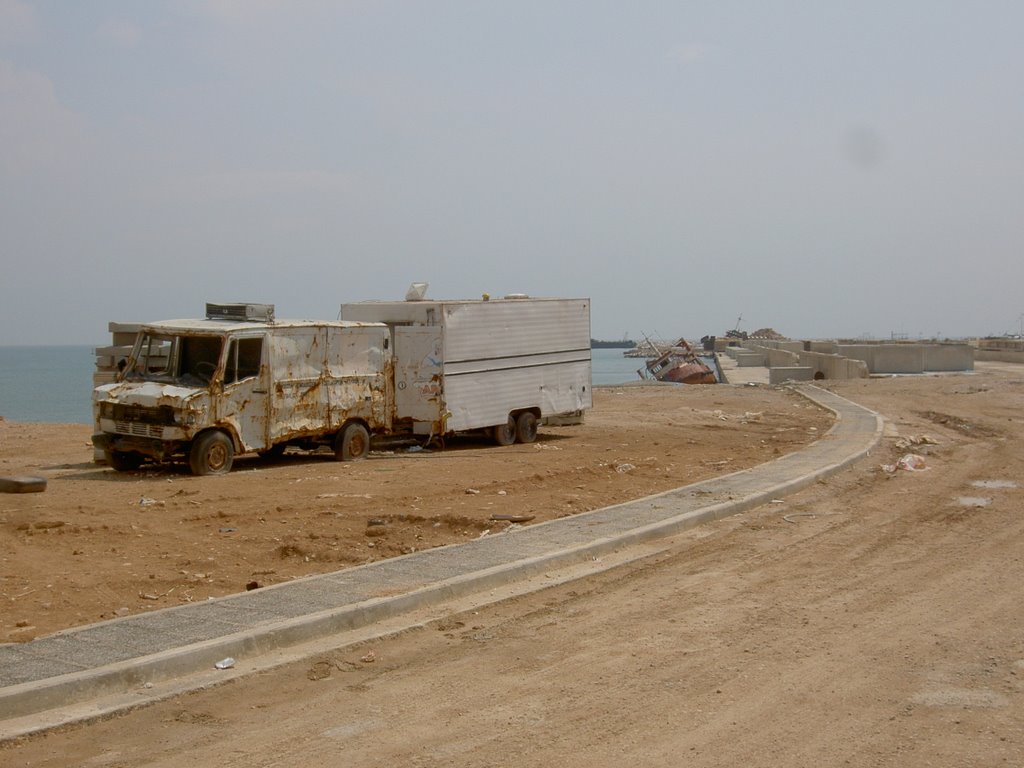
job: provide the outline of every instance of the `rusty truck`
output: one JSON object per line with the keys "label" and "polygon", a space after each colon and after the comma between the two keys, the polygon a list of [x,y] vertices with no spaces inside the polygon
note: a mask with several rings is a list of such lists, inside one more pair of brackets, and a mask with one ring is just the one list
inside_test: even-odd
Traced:
{"label": "rusty truck", "polygon": [[275,319],[273,304],[208,304],[205,319],[160,321],[141,325],[130,355],[120,362],[116,381],[93,390],[94,442],[114,470],[129,471],[148,461],[186,460],[194,475],[229,473],[235,456],[252,453],[274,458],[290,447],[310,451],[329,448],[340,461],[366,458],[375,442],[395,439],[425,446],[459,433],[484,432],[500,445],[533,442],[544,421],[578,422],[591,405],[590,300],[513,296],[507,298],[445,301],[363,302],[342,305],[338,321]]}

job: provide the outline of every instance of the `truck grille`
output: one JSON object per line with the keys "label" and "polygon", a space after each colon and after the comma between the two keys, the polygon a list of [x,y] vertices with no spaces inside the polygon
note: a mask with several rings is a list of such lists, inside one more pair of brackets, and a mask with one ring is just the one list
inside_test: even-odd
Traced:
{"label": "truck grille", "polygon": [[[175,425],[174,409],[169,406],[148,407],[144,406],[105,402],[100,405],[100,412],[102,417],[112,419],[120,425],[132,424],[136,429],[146,425],[164,425],[171,426]],[[135,432],[124,432],[129,435]]]}
{"label": "truck grille", "polygon": [[163,427],[159,425],[134,422],[115,421],[115,431],[120,434],[161,439],[163,436]]}

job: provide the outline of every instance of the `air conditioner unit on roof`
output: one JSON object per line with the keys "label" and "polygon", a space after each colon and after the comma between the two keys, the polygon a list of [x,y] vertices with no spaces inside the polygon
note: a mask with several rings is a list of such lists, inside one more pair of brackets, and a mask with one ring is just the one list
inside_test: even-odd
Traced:
{"label": "air conditioner unit on roof", "polygon": [[210,320],[225,320],[259,322],[272,322],[274,318],[274,304],[237,303],[206,303],[206,318]]}

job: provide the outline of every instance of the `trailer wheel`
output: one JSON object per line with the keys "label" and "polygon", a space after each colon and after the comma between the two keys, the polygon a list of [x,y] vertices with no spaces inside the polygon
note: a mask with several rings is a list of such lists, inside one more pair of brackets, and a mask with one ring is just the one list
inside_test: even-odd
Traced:
{"label": "trailer wheel", "polygon": [[225,474],[229,472],[232,466],[234,453],[234,446],[229,436],[220,430],[212,430],[202,434],[193,442],[189,457],[189,463],[193,474],[200,476]]}
{"label": "trailer wheel", "polygon": [[521,443],[531,443],[535,441],[537,437],[538,427],[538,421],[535,414],[531,411],[524,411],[517,416],[515,426],[515,432],[516,440]]}
{"label": "trailer wheel", "polygon": [[335,438],[334,449],[336,458],[340,461],[348,461],[364,459],[369,454],[370,440],[369,432],[366,427],[359,423],[350,423],[343,428]]}
{"label": "trailer wheel", "polygon": [[500,446],[508,446],[513,444],[516,439],[516,422],[510,415],[507,421],[504,425],[498,425],[493,427],[492,434],[494,441]]}
{"label": "trailer wheel", "polygon": [[126,472],[135,470],[139,468],[143,461],[143,456],[136,452],[110,451],[105,451],[105,457],[108,465],[118,472]]}

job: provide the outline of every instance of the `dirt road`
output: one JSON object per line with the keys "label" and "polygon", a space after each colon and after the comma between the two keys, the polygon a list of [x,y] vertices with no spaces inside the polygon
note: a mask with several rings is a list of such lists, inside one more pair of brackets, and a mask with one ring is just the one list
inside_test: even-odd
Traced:
{"label": "dirt road", "polygon": [[[981,364],[974,375],[899,378],[830,384],[829,388],[886,416],[888,433],[881,451],[842,475],[785,500],[687,533],[645,561],[581,581],[464,614],[441,617],[429,627],[362,647],[339,651],[99,723],[25,740],[0,750],[0,763],[24,765],[280,766],[291,765],[531,766],[658,765],[731,766],[991,766],[1024,764],[1024,611],[1019,594],[1024,572],[1024,369]],[[907,452],[923,457],[925,470],[884,470]],[[661,440],[648,454],[659,468],[669,463]],[[759,412],[759,407],[723,409],[722,415]],[[630,451],[620,446],[609,453],[624,462]]]}

